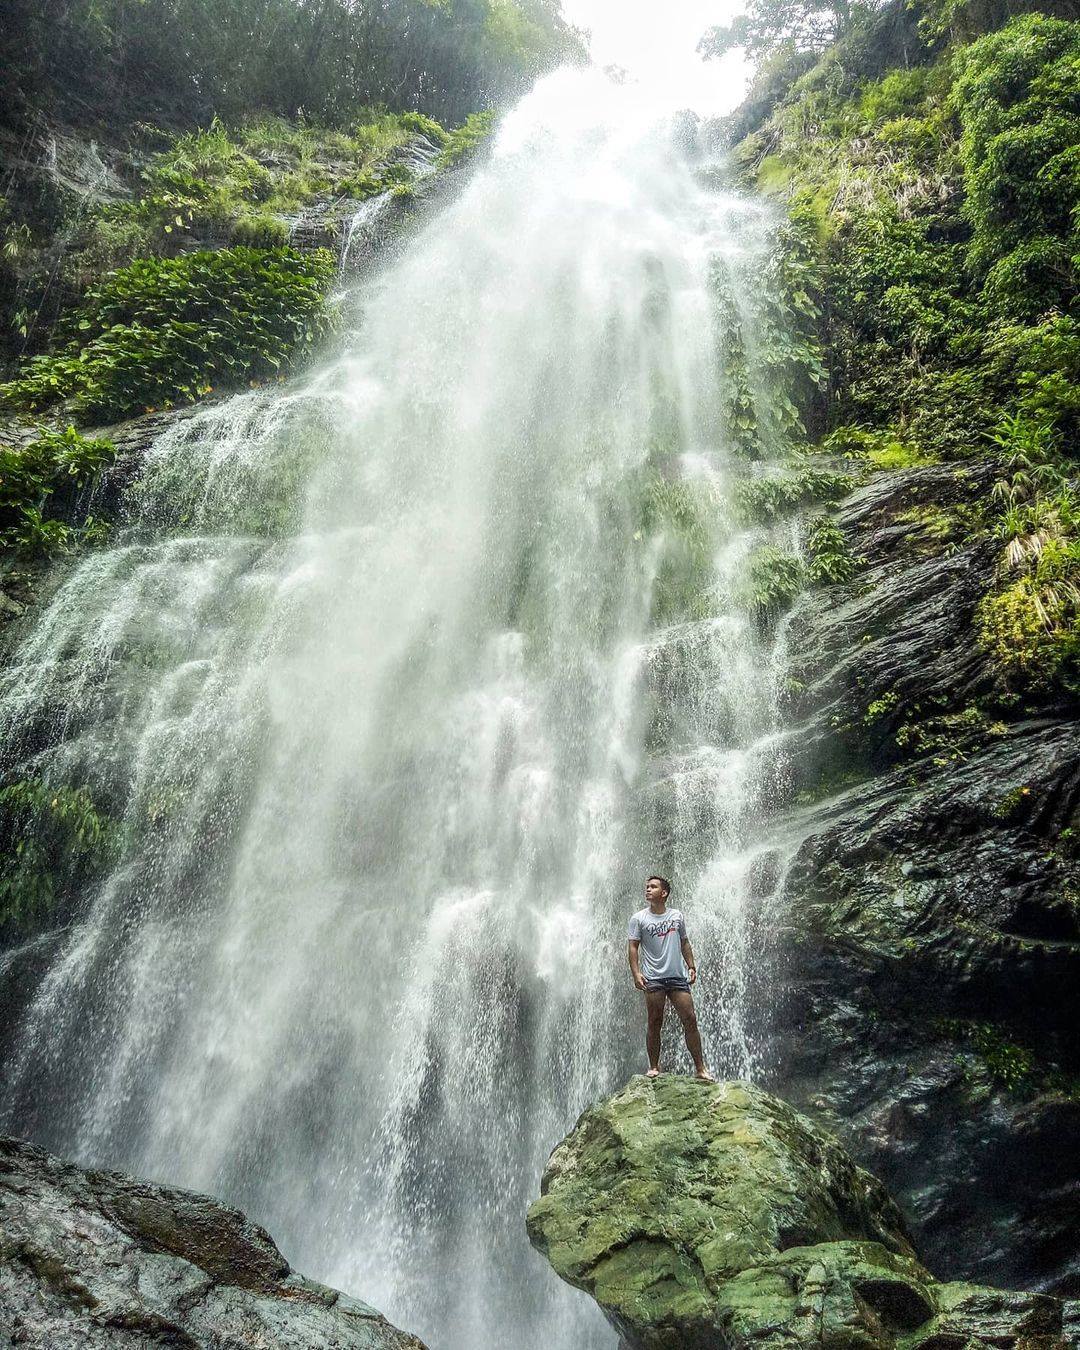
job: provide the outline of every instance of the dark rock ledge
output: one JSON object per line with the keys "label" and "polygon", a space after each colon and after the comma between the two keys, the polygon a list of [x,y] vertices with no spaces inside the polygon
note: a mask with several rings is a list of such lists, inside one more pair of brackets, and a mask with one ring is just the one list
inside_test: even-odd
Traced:
{"label": "dark rock ledge", "polygon": [[17,1140],[0,1140],[0,1346],[56,1350],[163,1346],[204,1350],[425,1350],[419,1339],[396,1329],[367,1304],[295,1274],[267,1233],[238,1211],[200,1194],[141,1182],[123,1174],[85,1170]]}
{"label": "dark rock ledge", "polygon": [[552,1155],[527,1221],[529,1237],[563,1279],[591,1294],[622,1337],[622,1350],[778,1350],[804,1346],[827,1350],[1064,1350],[1078,1344],[1071,1306],[1051,1296],[939,1281],[918,1260],[900,1212],[880,1182],[855,1164],[837,1140],[787,1104],[746,1082],[708,1085],[681,1077],[634,1078],[622,1091],[590,1108]]}
{"label": "dark rock ledge", "polygon": [[836,521],[860,566],[850,582],[806,591],[788,629],[792,775],[805,803],[795,807],[771,870],[763,868],[762,902],[752,916],[757,951],[748,1024],[762,1028],[759,1056],[772,1090],[834,1128],[857,1161],[878,1175],[905,1211],[925,1261],[940,1277],[1080,1297],[1080,706],[1071,691],[1044,683],[1011,685],[977,640],[976,606],[993,585],[1001,551],[987,507],[998,468],[982,459],[877,474],[839,505]]}

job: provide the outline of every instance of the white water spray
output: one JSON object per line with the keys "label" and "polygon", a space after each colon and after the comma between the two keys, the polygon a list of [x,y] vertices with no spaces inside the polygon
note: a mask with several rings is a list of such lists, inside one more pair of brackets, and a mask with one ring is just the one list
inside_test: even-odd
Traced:
{"label": "white water spray", "polygon": [[355,331],[312,377],[287,391],[256,391],[204,410],[160,437],[133,488],[131,527],[75,569],[5,673],[0,716],[28,775],[88,785],[124,819],[124,855],[59,952],[21,1029],[5,1121],[63,1152],[224,1195],[267,1225],[300,1270],[360,1294],[441,1350],[581,1350],[615,1341],[591,1304],[559,1284],[525,1242],[522,1219],[548,1153],[587,1103],[642,1066],[642,1011],[625,969],[625,924],[648,870],[672,871],[703,971],[698,1003],[710,1057],[727,1074],[753,1071],[744,900],[773,767],[773,656],[740,595],[752,534],[734,523],[735,387],[750,389],[759,425],[769,425],[769,389],[724,365],[734,347],[750,353],[772,228],[762,208],[706,187],[681,129],[593,70],[551,76],[506,118],[489,161],[393,263],[352,295]]}

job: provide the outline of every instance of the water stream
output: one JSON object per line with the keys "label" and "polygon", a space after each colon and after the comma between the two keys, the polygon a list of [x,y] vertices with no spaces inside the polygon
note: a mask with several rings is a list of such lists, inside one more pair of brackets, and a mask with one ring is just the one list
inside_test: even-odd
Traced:
{"label": "water stream", "polygon": [[552,75],[505,118],[490,155],[398,256],[348,291],[346,332],[308,378],[205,408],[158,438],[129,492],[128,525],[75,567],[1,677],[0,712],[11,773],[88,785],[123,823],[121,859],[65,939],[20,1030],[1,1121],[63,1153],[224,1195],[267,1225],[299,1270],[363,1296],[439,1350],[587,1350],[615,1343],[590,1301],[560,1285],[524,1241],[523,1216],[547,1155],[584,1105],[644,1066],[642,1010],[625,971],[625,923],[650,869],[672,874],[703,970],[698,1002],[710,1060],[723,1074],[754,1072],[756,1047],[744,992],[754,972],[745,903],[778,766],[774,688],[779,654],[745,602],[745,561],[760,536],[735,521],[731,482],[743,468],[730,412],[741,389],[771,426],[755,335],[774,230],[768,211],[712,187],[686,119],[663,119],[594,69]]}

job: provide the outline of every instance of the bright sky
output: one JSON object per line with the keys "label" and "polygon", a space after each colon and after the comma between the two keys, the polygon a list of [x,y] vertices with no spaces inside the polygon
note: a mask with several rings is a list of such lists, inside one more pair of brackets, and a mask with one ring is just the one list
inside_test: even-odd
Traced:
{"label": "bright sky", "polygon": [[726,22],[744,7],[742,0],[563,0],[563,13],[571,23],[592,33],[592,56],[599,65],[617,64],[649,86],[661,85],[676,95],[682,104],[704,115],[717,115],[730,111],[742,100],[751,71],[741,53],[731,53],[720,60],[702,61],[694,49],[703,32],[714,24]]}

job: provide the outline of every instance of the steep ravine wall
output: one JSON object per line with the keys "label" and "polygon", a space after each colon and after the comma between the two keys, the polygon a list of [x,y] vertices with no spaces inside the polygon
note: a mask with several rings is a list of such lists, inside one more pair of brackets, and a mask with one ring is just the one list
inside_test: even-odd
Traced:
{"label": "steep ravine wall", "polygon": [[856,579],[800,606],[791,629],[792,659],[807,684],[792,706],[801,723],[801,779],[823,795],[792,822],[802,837],[771,915],[781,991],[775,1035],[779,1089],[832,1122],[902,1203],[930,1266],[941,1275],[1075,1294],[1080,1284],[1080,1100],[1075,1029],[1080,1008],[1080,868],[1066,843],[1080,813],[1080,747],[1075,710],[1065,700],[994,710],[994,675],[971,633],[972,615],[991,563],[987,540],[958,544],[927,533],[921,510],[958,508],[985,490],[986,469],[944,465],[878,475],[840,506],[837,523],[864,564]]}
{"label": "steep ravine wall", "polygon": [[809,419],[820,447],[866,475],[829,517],[845,567],[796,601],[787,632],[792,787],[775,859],[762,876],[783,881],[754,920],[776,984],[763,991],[760,1019],[773,1025],[770,1083],[830,1123],[896,1195],[935,1274],[1074,1295],[1080,1290],[1080,1044],[1076,1034],[1080,967],[1080,688],[1079,333],[1075,230],[1080,188],[1062,169],[1076,154],[1075,66],[1080,40],[1075,7],[922,3],[866,14],[818,58],[774,56],[729,128],[744,181],[790,210],[814,261],[825,385]]}

